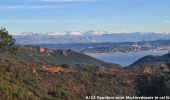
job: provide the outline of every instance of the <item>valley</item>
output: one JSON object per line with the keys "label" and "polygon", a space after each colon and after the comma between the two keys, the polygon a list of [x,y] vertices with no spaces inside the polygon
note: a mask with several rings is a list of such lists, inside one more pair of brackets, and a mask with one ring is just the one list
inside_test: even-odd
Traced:
{"label": "valley", "polygon": [[170,16],[169,9],[170,11],[170,0],[0,0],[0,100],[170,100]]}
{"label": "valley", "polygon": [[[156,95],[151,91],[159,86],[162,87],[162,84],[158,84],[161,82],[165,83],[168,81],[161,80],[162,74],[168,76],[169,70],[169,62],[168,64],[170,58],[169,54],[161,56],[147,56],[137,61],[128,67],[124,68],[121,68],[120,65],[114,64],[109,64],[86,55],[74,52],[66,49],[64,54],[62,50],[52,50],[45,48],[41,47],[25,46],[18,46],[17,54],[12,54],[9,52],[0,53],[0,71],[1,69],[0,78],[1,79],[0,86],[0,95],[2,99],[9,99],[16,98],[14,99],[37,100],[47,99],[52,100],[81,100],[85,99],[85,96],[98,95],[103,96],[107,95],[112,96],[122,96],[126,95],[131,96],[137,95],[135,96],[147,96],[144,91],[148,91],[147,88],[139,88],[142,86],[144,87],[149,85],[146,84],[141,84],[141,82],[152,82],[149,78],[151,74],[153,80],[157,79],[158,83],[152,83],[156,85],[149,88],[149,95]],[[159,91],[168,91],[169,83],[165,87],[154,93],[159,93]],[[89,60],[93,60],[91,64]],[[148,59],[152,58],[153,61]],[[146,81],[142,81],[143,78]],[[167,92],[161,95],[169,93]],[[76,58],[73,57],[76,56]],[[64,60],[64,62],[61,61]]]}

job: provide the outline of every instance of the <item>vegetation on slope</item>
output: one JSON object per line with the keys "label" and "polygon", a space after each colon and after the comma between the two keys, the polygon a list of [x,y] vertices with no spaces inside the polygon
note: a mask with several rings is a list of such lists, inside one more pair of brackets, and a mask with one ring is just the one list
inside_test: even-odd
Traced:
{"label": "vegetation on slope", "polygon": [[[9,40],[6,45],[10,48],[0,52],[0,99],[9,100],[83,100],[87,96],[141,96],[159,96],[170,95],[170,84],[169,65],[168,61],[162,65],[158,67],[150,66],[145,67],[138,65],[140,70],[124,69],[118,69],[114,67],[115,65],[111,67],[105,66],[108,64],[101,61],[82,54],[77,53],[69,50],[64,50],[52,51],[48,49],[39,47],[34,47],[18,46],[16,53],[11,53],[10,49],[17,46],[13,45],[8,45]],[[8,32],[2,30],[0,35],[5,33],[8,36]],[[9,37],[1,39],[0,42]],[[163,55],[168,58],[170,55]]]}
{"label": "vegetation on slope", "polygon": [[166,66],[167,63],[170,62],[170,53],[168,53],[166,54],[161,56],[157,56],[149,55],[142,58],[141,58],[128,67],[129,68],[131,69],[142,70],[145,68],[143,67],[157,67]]}
{"label": "vegetation on slope", "polygon": [[[24,61],[16,56],[7,53],[5,54],[4,53],[0,55],[0,71],[1,69],[0,78],[1,82],[0,83],[0,93],[1,97],[9,99],[34,99],[32,100],[39,99],[45,99],[72,100],[76,100],[85,99],[85,96],[98,95],[102,96],[106,96],[133,95],[134,93],[132,83],[133,79],[135,75],[133,71],[128,70],[124,70],[112,68],[101,67],[89,66],[85,66],[76,68],[70,67],[66,67],[51,65],[45,64],[47,65],[33,65]],[[7,55],[7,57],[4,57],[4,55]],[[54,70],[49,70],[52,69]]]}
{"label": "vegetation on slope", "polygon": [[120,69],[110,68],[104,66],[104,62],[82,54],[71,51],[51,51],[45,48],[36,47],[32,47],[18,46],[15,55],[7,50],[3,52],[0,52],[0,93],[0,98],[7,100],[15,99],[28,100],[32,99],[33,100],[42,99],[57,100],[55,99],[62,100],[76,100],[85,99],[85,96],[100,95],[100,96],[125,95],[130,95],[134,94],[131,82],[134,77],[133,71],[126,71],[133,74],[125,74],[124,75],[125,71]]}
{"label": "vegetation on slope", "polygon": [[135,95],[144,96],[169,96],[170,94],[170,74],[169,69],[170,71],[169,66],[170,68],[169,64],[170,65],[168,62],[167,67],[168,65],[168,69],[167,69],[164,67],[151,68],[153,72],[149,73],[148,72],[141,75],[137,76],[135,82],[135,86],[136,90],[138,90],[137,94]]}
{"label": "vegetation on slope", "polygon": [[94,58],[87,55],[76,52],[73,51],[69,49],[67,51],[66,49],[62,50],[51,50],[46,48],[34,46],[18,46],[18,52],[16,53],[18,57],[19,57],[28,62],[35,63],[35,64],[39,63],[43,64],[47,63],[55,65],[58,65],[67,64],[71,66],[76,66],[87,65],[102,66],[111,67],[120,68],[120,65],[116,64],[108,63],[105,62]]}

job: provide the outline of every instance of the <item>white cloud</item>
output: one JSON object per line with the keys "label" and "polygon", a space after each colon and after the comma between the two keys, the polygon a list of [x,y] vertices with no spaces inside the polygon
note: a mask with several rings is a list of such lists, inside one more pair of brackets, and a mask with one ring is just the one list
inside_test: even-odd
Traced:
{"label": "white cloud", "polygon": [[49,23],[56,22],[56,20],[0,20],[0,23]]}
{"label": "white cloud", "polygon": [[57,8],[70,7],[70,5],[12,5],[8,6],[0,6],[0,10],[31,10],[44,9]]}
{"label": "white cloud", "polygon": [[43,19],[45,20],[0,20],[0,23],[91,23],[89,22],[98,23],[102,22],[105,20],[96,19],[82,20],[49,20]]}
{"label": "white cloud", "polygon": [[36,1],[49,2],[93,2],[97,0],[38,0]]}
{"label": "white cloud", "polygon": [[170,23],[170,20],[166,20],[165,23]]}
{"label": "white cloud", "polygon": [[85,20],[81,20],[75,19],[77,20],[63,20],[63,22],[74,23],[80,23],[93,22],[103,22],[105,20],[99,19],[91,19]]}

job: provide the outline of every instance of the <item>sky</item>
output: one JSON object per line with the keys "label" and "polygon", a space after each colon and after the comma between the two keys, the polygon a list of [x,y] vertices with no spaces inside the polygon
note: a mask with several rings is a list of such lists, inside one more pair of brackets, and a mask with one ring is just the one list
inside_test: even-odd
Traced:
{"label": "sky", "polygon": [[66,30],[77,31],[100,30],[107,30],[117,32],[170,32],[170,0],[0,0],[0,27],[5,27],[12,34],[16,34],[24,32],[63,32]]}

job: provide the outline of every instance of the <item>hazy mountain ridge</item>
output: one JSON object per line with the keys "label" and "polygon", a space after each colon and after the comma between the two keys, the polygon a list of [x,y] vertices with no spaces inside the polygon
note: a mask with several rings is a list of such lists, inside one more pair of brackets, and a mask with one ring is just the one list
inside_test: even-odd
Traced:
{"label": "hazy mountain ridge", "polygon": [[61,44],[63,43],[57,44],[33,44],[36,45],[43,47],[49,48],[54,50],[61,49],[71,49],[78,52],[87,53],[115,53],[120,52],[124,53],[128,52],[132,52],[149,51],[155,51],[170,50],[170,40],[158,40],[154,41],[148,41],[132,42],[110,42],[94,43],[71,43]]}
{"label": "hazy mountain ridge", "polygon": [[31,32],[27,32],[12,36],[16,39],[16,41],[17,43],[22,44],[49,44],[66,43],[93,43],[110,42],[129,42],[146,41],[152,41],[162,39],[168,39],[170,38],[170,34],[168,33],[163,33],[145,32],[141,32],[123,33],[116,33],[108,31],[92,31],[82,32],[76,31],[78,32],[67,32],[63,33],[53,32],[45,33]]}
{"label": "hazy mountain ridge", "polygon": [[96,46],[95,45],[90,47],[88,47],[80,51],[80,52],[87,53],[118,53],[116,52],[120,53],[118,52],[124,53],[129,52],[133,52],[148,51],[155,51],[170,50],[170,40],[158,40],[154,41],[149,41],[133,42],[128,42],[112,43],[107,43],[107,45],[103,45],[102,42],[100,45]]}

